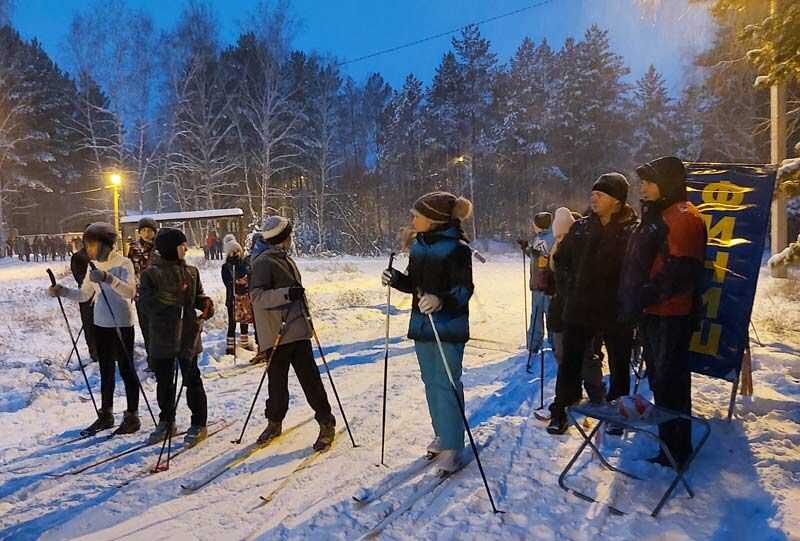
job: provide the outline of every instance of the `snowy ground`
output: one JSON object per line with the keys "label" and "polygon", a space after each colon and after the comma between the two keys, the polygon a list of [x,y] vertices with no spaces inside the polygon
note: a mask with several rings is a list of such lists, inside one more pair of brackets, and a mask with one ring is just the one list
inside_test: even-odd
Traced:
{"label": "snowy ground", "polygon": [[[261,374],[255,369],[230,377],[219,377],[234,361],[224,353],[224,309],[207,325],[202,362],[212,419],[236,421],[232,427],[176,459],[169,472],[138,478],[123,488],[118,487],[155,462],[153,447],[73,478],[53,479],[45,475],[73,469],[142,439],[145,433],[96,444],[62,444],[91,422],[94,415],[75,362],[63,369],[69,343],[56,301],[45,297],[47,265],[0,262],[0,539],[40,539],[205,539],[356,539],[414,490],[411,484],[391,493],[383,502],[358,510],[350,502],[355,490],[407,466],[420,456],[432,435],[412,344],[404,338],[410,304],[407,295],[393,295],[387,468],[379,467],[385,295],[378,278],[384,260],[343,258],[339,259],[300,259],[319,334],[359,447],[354,449],[344,433],[325,457],[290,481],[269,505],[256,509],[260,495],[270,492],[307,453],[317,431],[311,422],[197,493],[183,496],[179,484],[200,475],[201,468],[239,450],[233,444]],[[641,482],[612,476],[585,453],[572,482],[632,513],[620,518],[560,490],[556,478],[580,442],[573,428],[565,437],[549,437],[532,414],[539,403],[538,379],[524,370],[521,261],[494,255],[486,265],[475,264],[476,294],[471,305],[473,335],[479,339],[466,349],[465,376],[467,409],[498,504],[507,514],[492,515],[475,463],[451,480],[437,497],[424,499],[383,534],[382,539],[536,540],[659,539],[769,540],[800,539],[800,378],[797,285],[763,279],[754,318],[763,346],[754,347],[755,397],[737,401],[737,416],[730,425],[724,419],[730,385],[694,376],[694,412],[712,421],[712,437],[688,475],[698,495],[691,501],[679,489],[656,520],[647,514],[670,481],[666,471],[641,461],[655,451],[642,437],[602,438],[607,453],[649,481]],[[204,286],[222,308],[223,291],[217,262],[201,264]],[[285,427],[307,419],[311,413],[292,374],[292,403]],[[252,441],[264,425],[262,396],[245,440]],[[552,395],[554,363],[547,358],[545,401]],[[66,306],[76,333],[79,325],[76,306]],[[151,402],[156,398],[153,379],[143,381]],[[58,276],[67,276],[67,264],[52,264]],[[88,369],[94,388],[99,386],[96,365]],[[147,430],[151,424],[142,403],[142,423]],[[182,406],[178,422],[188,424],[187,410]],[[124,409],[118,383],[117,411]],[[137,354],[141,373],[141,343]]]}

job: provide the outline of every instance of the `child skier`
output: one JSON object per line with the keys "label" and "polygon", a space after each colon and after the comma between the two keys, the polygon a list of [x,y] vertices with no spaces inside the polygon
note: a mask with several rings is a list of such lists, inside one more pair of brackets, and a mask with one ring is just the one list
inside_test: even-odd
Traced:
{"label": "child skier", "polygon": [[332,444],[335,436],[335,421],[317,365],[314,359],[311,342],[312,330],[306,316],[305,293],[298,268],[288,253],[292,242],[292,226],[288,220],[280,216],[269,216],[264,219],[261,235],[254,242],[250,291],[259,341],[259,349],[263,352],[275,347],[268,370],[268,395],[265,411],[268,424],[258,439],[258,445],[264,445],[281,434],[283,420],[288,410],[289,401],[288,386],[288,375],[289,365],[293,367],[309,404],[315,412],[315,418],[320,426],[319,436],[313,446],[316,451],[324,450]]}
{"label": "child skier", "polygon": [[[238,320],[240,324],[239,346],[249,351],[254,351],[248,333],[252,315],[252,310],[248,293],[248,286],[250,271],[250,258],[244,255],[244,251],[233,234],[229,234],[224,237],[223,250],[226,258],[221,270],[222,279],[226,289],[226,305],[228,317],[228,323],[226,349],[226,354],[231,355],[235,354],[236,343],[235,339],[236,335],[235,331]],[[237,308],[240,317],[237,319]]]}
{"label": "child skier", "polygon": [[432,314],[453,379],[463,405],[462,363],[465,344],[469,339],[469,302],[474,290],[472,278],[471,251],[462,228],[462,221],[471,216],[472,206],[470,200],[445,192],[432,192],[418,199],[411,210],[413,231],[417,235],[410,248],[410,257],[406,275],[394,269],[386,269],[382,276],[382,284],[413,295],[412,308],[408,337],[414,340],[435,437],[428,447],[429,455],[439,455],[439,468],[447,473],[461,469],[464,462],[464,428],[459,404],[454,396],[428,316]]}
{"label": "child skier", "polygon": [[127,406],[123,419],[115,434],[137,433],[141,425],[138,416],[139,392],[139,381],[132,361],[134,338],[132,300],[136,292],[136,283],[132,261],[113,249],[117,236],[112,224],[98,222],[88,226],[84,233],[83,240],[88,258],[96,262],[96,269],[91,270],[79,289],[73,289],[57,284],[47,290],[51,296],[65,297],[78,302],[87,302],[94,296],[93,333],[100,367],[101,381],[101,405],[97,420],[80,433],[84,435],[91,435],[114,426],[113,403],[115,384],[115,363],[118,367],[125,387]]}
{"label": "child skier", "polygon": [[538,353],[543,346],[545,330],[545,315],[548,311],[552,296],[555,292],[555,286],[552,272],[549,266],[549,261],[554,241],[554,236],[551,228],[553,219],[549,212],[541,212],[535,215],[533,224],[534,238],[532,243],[528,244],[527,240],[518,240],[522,249],[530,258],[530,276],[529,287],[531,291],[531,310],[528,342],[527,346],[534,355]]}
{"label": "child skier", "polygon": [[[150,353],[157,381],[157,399],[160,411],[158,427],[150,434],[150,442],[162,441],[170,431],[175,434],[175,385],[174,378],[176,358],[180,367],[188,405],[191,412],[191,423],[184,440],[188,446],[193,446],[207,437],[207,399],[196,357],[202,349],[200,342],[201,322],[213,316],[214,310],[212,299],[204,295],[198,269],[185,263],[185,257],[188,247],[187,240],[182,231],[171,228],[162,228],[155,239],[156,254],[143,274],[139,292],[139,302],[145,313],[149,325],[150,339]],[[200,310],[202,314],[198,319],[195,310]]]}

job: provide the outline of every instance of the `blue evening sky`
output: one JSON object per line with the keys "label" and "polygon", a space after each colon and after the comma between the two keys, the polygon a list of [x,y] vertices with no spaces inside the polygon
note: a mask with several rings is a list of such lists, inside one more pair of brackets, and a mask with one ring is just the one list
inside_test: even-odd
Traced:
{"label": "blue evening sky", "polygon": [[[555,48],[568,36],[580,37],[586,28],[595,23],[610,30],[611,43],[617,53],[622,54],[634,77],[640,76],[651,63],[666,76],[671,92],[676,94],[690,76],[691,57],[709,38],[710,29],[703,7],[686,7],[687,0],[551,0],[548,4],[480,26],[482,34],[488,38],[501,61],[508,59],[526,35],[537,41],[546,37]],[[468,23],[506,13],[542,1],[520,0],[292,0],[293,10],[304,24],[293,46],[308,51],[315,50],[333,55],[340,59],[350,59],[462,26]],[[85,9],[91,0],[18,0],[13,21],[24,37],[37,37],[58,63],[65,65],[62,46],[70,20],[75,12]],[[345,66],[344,71],[360,81],[376,70],[394,86],[398,88],[409,71],[428,84],[442,55],[450,46],[449,37],[443,37],[414,47]],[[213,2],[223,27],[222,35],[228,42],[234,39],[244,14],[252,8],[257,0],[221,0]],[[178,0],[129,0],[130,5],[143,8],[151,14],[160,28],[165,29],[175,22],[184,3]],[[655,10],[641,11],[640,3],[657,6]]]}

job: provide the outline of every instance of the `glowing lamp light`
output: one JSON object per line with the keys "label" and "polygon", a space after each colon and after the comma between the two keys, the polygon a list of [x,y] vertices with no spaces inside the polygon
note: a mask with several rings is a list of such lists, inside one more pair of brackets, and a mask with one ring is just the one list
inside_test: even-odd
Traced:
{"label": "glowing lamp light", "polygon": [[110,178],[112,185],[117,186],[121,185],[122,181],[122,179],[121,175],[115,173],[110,176]]}

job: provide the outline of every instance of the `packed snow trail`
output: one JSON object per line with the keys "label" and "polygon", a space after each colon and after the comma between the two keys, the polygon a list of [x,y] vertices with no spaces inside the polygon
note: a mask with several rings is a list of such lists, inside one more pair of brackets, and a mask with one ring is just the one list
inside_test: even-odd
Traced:
{"label": "packed snow trail", "polygon": [[[177,459],[168,472],[142,476],[155,462],[159,449],[134,454],[20,499],[20,477],[64,470],[96,454],[101,446],[63,443],[92,421],[91,405],[77,400],[85,391],[79,372],[59,370],[71,349],[56,302],[45,296],[47,264],[64,279],[68,268],[55,263],[0,265],[0,293],[5,317],[0,322],[0,424],[0,539],[85,540],[182,538],[286,540],[293,539],[355,540],[409,498],[414,482],[403,484],[360,510],[351,498],[358,487],[377,485],[421,458],[432,434],[412,341],[405,339],[409,307],[408,295],[392,295],[386,457],[387,468],[375,466],[380,460],[385,296],[379,277],[386,258],[299,259],[316,327],[359,446],[354,450],[345,436],[309,468],[292,477],[268,506],[254,509],[310,452],[318,429],[313,422],[196,493],[183,495],[179,485],[238,449],[228,441],[244,419],[262,370],[234,369],[232,357],[225,357],[225,317],[222,309],[207,324],[200,366],[206,378],[210,419],[224,418],[236,424]],[[474,463],[403,513],[380,536],[389,540],[538,540],[743,539],[760,541],[800,538],[800,365],[798,357],[800,318],[796,293],[785,284],[762,279],[754,317],[763,346],[753,347],[756,397],[739,400],[736,419],[730,425],[723,420],[730,388],[726,383],[695,376],[693,392],[695,412],[712,420],[712,436],[688,476],[698,495],[694,501],[677,491],[656,521],[641,513],[613,518],[603,506],[591,506],[559,489],[556,478],[580,442],[573,431],[562,437],[550,437],[532,414],[539,403],[537,374],[526,374],[520,258],[491,255],[488,264],[475,263],[476,294],[471,303],[471,333],[478,338],[465,353],[466,408],[493,492],[505,515],[493,516]],[[652,508],[671,476],[642,460],[654,451],[638,437],[604,438],[604,450],[634,473],[652,481],[639,483],[610,475],[586,454],[580,461],[572,483],[627,510]],[[219,307],[225,303],[218,262],[198,261],[204,285]],[[285,427],[307,419],[311,411],[293,374],[290,378],[291,404]],[[254,442],[263,425],[263,397],[257,407],[242,445]],[[545,376],[545,404],[552,398],[554,363],[548,355]],[[152,429],[145,422],[141,433],[102,445],[131,445]],[[183,402],[178,410],[179,429],[188,426],[188,412]],[[142,338],[137,336],[137,366],[144,377]],[[74,327],[79,320],[76,305],[64,305]],[[99,385],[96,364],[87,368],[92,385]],[[147,392],[154,396],[154,381],[143,377]],[[118,384],[117,417],[121,417],[122,393]],[[27,474],[13,474],[13,467],[24,467]]]}

